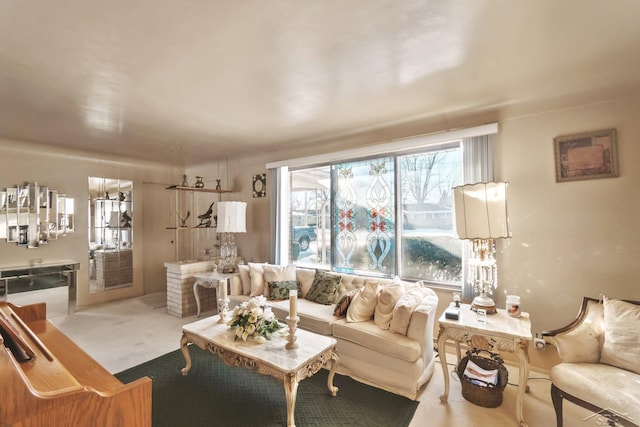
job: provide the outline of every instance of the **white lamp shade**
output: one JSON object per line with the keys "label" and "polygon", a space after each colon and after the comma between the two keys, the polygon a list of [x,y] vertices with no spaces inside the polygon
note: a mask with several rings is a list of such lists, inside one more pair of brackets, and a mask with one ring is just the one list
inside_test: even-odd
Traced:
{"label": "white lamp shade", "polygon": [[217,232],[240,233],[246,232],[246,210],[247,202],[218,202],[217,207]]}
{"label": "white lamp shade", "polygon": [[456,229],[460,239],[488,239],[507,238],[511,237],[508,220],[506,202],[507,182],[492,182],[463,185],[453,188],[456,223]]}

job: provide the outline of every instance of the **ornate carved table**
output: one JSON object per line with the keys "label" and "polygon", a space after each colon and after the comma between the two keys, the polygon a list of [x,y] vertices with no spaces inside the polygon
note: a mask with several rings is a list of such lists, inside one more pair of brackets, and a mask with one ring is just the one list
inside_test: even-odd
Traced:
{"label": "ornate carved table", "polygon": [[[220,296],[218,293],[219,286],[228,286],[228,280],[235,276],[239,276],[239,273],[229,273],[209,272],[207,273],[202,273],[194,274],[195,280],[193,288],[197,309],[196,317],[200,317],[201,308],[199,296],[197,287],[201,286],[205,288],[216,288],[216,299],[220,300]],[[221,307],[218,305],[218,312],[222,311]]]}
{"label": "ornate carved table", "polygon": [[224,323],[218,323],[220,317],[216,315],[183,326],[180,344],[187,364],[182,370],[182,375],[187,375],[191,367],[191,361],[188,344],[192,343],[205,350],[217,355],[226,365],[256,370],[259,373],[273,376],[283,382],[287,405],[287,426],[295,426],[294,414],[298,384],[302,380],[316,374],[327,362],[331,363],[327,384],[330,394],[335,397],[339,388],[333,386],[333,380],[339,359],[336,349],[336,339],[316,334],[308,331],[297,329],[296,333],[298,348],[290,350],[285,349],[287,340],[281,337],[268,340],[263,343],[253,342],[235,341],[235,331]]}
{"label": "ornate carved table", "polygon": [[444,392],[440,399],[443,403],[447,402],[449,391],[449,378],[446,360],[446,351],[445,346],[447,339],[455,342],[458,364],[461,359],[460,343],[464,344],[471,348],[477,348],[486,350],[496,353],[503,351],[514,353],[519,357],[519,382],[516,401],[516,408],[517,420],[522,427],[527,427],[523,415],[523,402],[525,391],[528,391],[529,359],[528,352],[529,344],[532,340],[531,325],[528,313],[523,312],[520,317],[510,317],[505,310],[501,309],[495,314],[487,314],[485,323],[478,321],[477,313],[471,310],[468,304],[461,305],[459,320],[447,319],[443,313],[439,320],[438,351],[444,376]]}

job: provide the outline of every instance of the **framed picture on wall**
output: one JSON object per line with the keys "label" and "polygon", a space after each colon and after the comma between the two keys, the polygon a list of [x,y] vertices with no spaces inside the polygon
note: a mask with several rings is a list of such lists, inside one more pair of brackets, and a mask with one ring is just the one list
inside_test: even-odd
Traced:
{"label": "framed picture on wall", "polygon": [[260,197],[266,197],[266,174],[258,174],[253,176],[253,198]]}
{"label": "framed picture on wall", "polygon": [[561,136],[554,138],[554,143],[556,170],[556,182],[615,177],[618,177],[618,166],[616,132],[615,128],[598,131],[571,135]]}

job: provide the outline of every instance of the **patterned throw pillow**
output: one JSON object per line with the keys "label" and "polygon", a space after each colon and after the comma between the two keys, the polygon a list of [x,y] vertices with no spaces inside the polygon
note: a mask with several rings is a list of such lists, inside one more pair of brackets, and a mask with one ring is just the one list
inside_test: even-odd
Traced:
{"label": "patterned throw pillow", "polygon": [[341,317],[346,315],[348,308],[355,295],[358,291],[358,289],[353,289],[353,290],[346,292],[339,300],[334,310],[333,314],[337,317]]}
{"label": "patterned throw pillow", "polygon": [[285,280],[281,281],[274,281],[268,282],[269,294],[269,300],[282,300],[289,299],[289,290],[298,290],[300,286],[299,282],[296,280]]}
{"label": "patterned throw pillow", "polygon": [[321,270],[317,270],[311,288],[305,297],[308,300],[316,302],[321,304],[328,305],[332,304],[340,282],[341,280],[341,276],[324,272]]}

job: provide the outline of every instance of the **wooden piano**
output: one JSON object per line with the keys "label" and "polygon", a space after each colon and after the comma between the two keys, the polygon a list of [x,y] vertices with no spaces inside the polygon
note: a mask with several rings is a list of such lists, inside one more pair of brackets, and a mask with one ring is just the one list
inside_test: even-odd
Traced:
{"label": "wooden piano", "polygon": [[46,319],[46,305],[42,303],[20,307],[0,300],[0,391],[0,426],[24,427],[67,426],[123,426],[146,427],[151,426],[151,380],[146,376],[128,384],[123,384]]}

